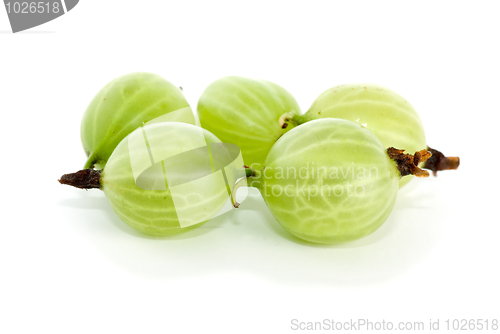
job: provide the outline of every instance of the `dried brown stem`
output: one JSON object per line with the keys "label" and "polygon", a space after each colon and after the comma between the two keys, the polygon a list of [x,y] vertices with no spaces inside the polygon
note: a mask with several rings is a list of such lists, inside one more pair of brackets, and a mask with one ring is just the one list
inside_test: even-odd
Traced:
{"label": "dried brown stem", "polygon": [[101,174],[101,170],[89,169],[85,169],[79,171],[75,173],[68,174],[64,174],[58,181],[62,184],[68,185],[82,189],[92,189],[96,188],[101,189],[100,178]]}
{"label": "dried brown stem", "polygon": [[428,147],[427,150],[432,153],[432,157],[426,161],[423,167],[432,171],[434,176],[437,176],[437,171],[457,169],[459,167],[460,161],[459,157],[447,157],[439,151]]}
{"label": "dried brown stem", "polygon": [[430,173],[418,167],[419,164],[429,159],[433,155],[425,149],[414,153],[414,155],[410,154],[405,154],[404,150],[400,150],[390,146],[387,150],[389,157],[397,162],[399,172],[400,172],[402,177],[408,175],[414,175],[418,177],[428,177]]}

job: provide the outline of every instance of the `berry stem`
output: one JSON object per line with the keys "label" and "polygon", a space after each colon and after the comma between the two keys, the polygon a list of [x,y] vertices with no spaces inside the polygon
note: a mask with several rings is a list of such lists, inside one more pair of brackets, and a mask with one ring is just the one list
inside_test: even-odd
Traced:
{"label": "berry stem", "polygon": [[410,154],[405,154],[404,150],[400,150],[390,146],[387,150],[388,155],[392,159],[397,162],[397,167],[402,177],[409,175],[414,175],[418,177],[429,177],[429,172],[421,169],[418,165],[422,162],[424,162],[429,159],[433,154],[424,149],[415,153],[414,155]]}
{"label": "berry stem", "polygon": [[242,178],[240,178],[234,185],[231,191],[231,200],[234,208],[238,208],[240,204],[236,200],[236,194],[238,189],[243,186],[247,186],[246,178],[244,177]]}
{"label": "berry stem", "polygon": [[250,167],[244,165],[245,170],[246,174],[246,177],[240,179],[233,185],[231,193],[231,200],[234,207],[238,208],[240,204],[236,200],[236,194],[238,189],[243,186],[250,187],[254,187],[260,189],[260,183],[262,176],[262,172],[258,172]]}
{"label": "berry stem", "polygon": [[444,154],[437,150],[427,147],[427,150],[433,154],[425,163],[423,167],[432,171],[434,176],[437,176],[437,171],[457,169],[459,167],[460,161],[459,157],[446,157]]}
{"label": "berry stem", "polygon": [[291,124],[295,126],[302,124],[310,120],[309,116],[304,114],[302,115],[295,111],[296,110],[292,110],[280,116],[279,121],[280,127],[283,129],[287,128],[289,124]]}
{"label": "berry stem", "polygon": [[89,169],[94,168],[95,165],[98,161],[97,157],[93,153],[89,155],[88,159],[85,164],[84,167],[84,169]]}
{"label": "berry stem", "polygon": [[257,171],[254,169],[247,166],[244,166],[246,170],[247,180],[247,186],[249,187],[253,187],[259,189],[260,189],[260,185],[262,181],[264,168],[261,169],[263,170]]}
{"label": "berry stem", "polygon": [[77,188],[84,189],[101,189],[100,179],[102,170],[89,169],[85,169],[79,171],[75,173],[65,174],[58,180],[61,184],[69,185]]}

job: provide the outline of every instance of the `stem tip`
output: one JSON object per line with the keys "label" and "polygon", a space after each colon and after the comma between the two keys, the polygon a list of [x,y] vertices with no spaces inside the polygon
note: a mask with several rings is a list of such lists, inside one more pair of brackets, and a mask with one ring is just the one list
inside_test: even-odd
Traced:
{"label": "stem tip", "polygon": [[75,173],[65,174],[58,180],[61,184],[69,185],[77,188],[84,189],[91,189],[96,188],[101,189],[100,179],[102,170],[89,169],[85,169],[79,171]]}
{"label": "stem tip", "polygon": [[437,171],[448,170],[453,170],[458,168],[460,164],[460,160],[459,157],[447,157],[439,151],[435,149],[428,147],[427,150],[432,153],[432,157],[425,162],[424,168],[428,169],[432,171],[434,176],[437,176]]}

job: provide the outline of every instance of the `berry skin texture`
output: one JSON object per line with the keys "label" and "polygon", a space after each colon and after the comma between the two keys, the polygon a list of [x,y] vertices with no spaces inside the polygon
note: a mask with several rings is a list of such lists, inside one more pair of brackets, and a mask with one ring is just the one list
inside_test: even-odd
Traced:
{"label": "berry skin texture", "polygon": [[259,177],[261,193],[272,214],[287,231],[299,238],[313,243],[332,244],[355,240],[371,234],[384,223],[392,210],[397,196],[400,175],[395,161],[389,158],[385,148],[374,134],[356,123],[338,119],[322,119],[308,122],[283,135],[272,148],[266,160],[265,166]]}
{"label": "berry skin texture", "polygon": [[[372,84],[347,84],[331,88],[323,92],[313,103],[309,109],[302,117],[306,120],[310,120],[326,118],[338,118],[355,122],[365,127],[376,135],[385,148],[392,147],[403,149],[409,154],[426,148],[427,146],[423,124],[415,108],[399,94],[383,86]],[[399,186],[403,186],[413,179],[413,175],[401,179]]]}
{"label": "berry skin texture", "polygon": [[149,121],[163,115],[189,106],[182,92],[178,87],[156,74],[144,72],[125,74],[110,82],[101,89],[91,101],[84,114],[81,124],[81,140],[88,159],[84,168],[97,168],[102,170],[116,146],[130,133],[140,126]]}
{"label": "berry skin texture", "polygon": [[[166,184],[166,190],[147,190],[137,186],[131,161],[149,161],[148,153],[136,147],[130,147],[128,137],[115,148],[101,175],[101,187],[113,209],[120,219],[133,228],[143,233],[160,236],[177,234],[191,230],[200,226],[215,215],[228,199],[228,191],[226,185],[211,178],[200,179],[203,188],[210,189],[210,196],[205,196],[196,188],[186,193],[180,206],[177,201],[175,207],[170,189],[166,179],[160,181]],[[137,129],[129,136],[145,130],[152,155],[157,161],[178,155],[199,146],[195,141],[202,130],[207,143],[220,143],[219,139],[207,131],[193,125],[176,122],[166,122],[148,125]],[[181,228],[178,217],[179,212],[187,212],[193,221],[204,221],[201,223]]]}
{"label": "berry skin texture", "polygon": [[300,107],[292,95],[282,87],[269,81],[252,79],[235,76],[230,76],[216,80],[207,87],[199,99],[197,110],[202,127],[213,133],[224,142],[237,145],[241,150],[245,164],[259,170],[262,166],[270,149],[277,139],[293,127],[292,125],[286,129],[281,129],[278,125],[279,117],[284,113],[292,111],[300,112]]}

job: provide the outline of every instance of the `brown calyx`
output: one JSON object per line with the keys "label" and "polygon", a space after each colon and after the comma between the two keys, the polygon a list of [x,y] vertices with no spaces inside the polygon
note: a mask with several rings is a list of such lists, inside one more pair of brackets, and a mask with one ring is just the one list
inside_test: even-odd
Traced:
{"label": "brown calyx", "polygon": [[65,184],[82,189],[92,189],[96,188],[101,189],[100,179],[101,175],[101,170],[89,169],[85,169],[79,171],[75,173],[65,174],[58,180],[61,184]]}
{"label": "brown calyx", "polygon": [[387,150],[389,157],[397,162],[399,172],[400,172],[402,177],[408,175],[414,175],[418,177],[429,177],[429,172],[422,169],[417,166],[422,162],[428,160],[433,154],[424,149],[415,153],[414,155],[404,153],[404,150],[400,150],[390,146]]}
{"label": "brown calyx", "polygon": [[284,113],[279,119],[279,123],[281,128],[283,129],[287,128],[289,124],[288,123],[290,120],[290,113]]}
{"label": "brown calyx", "polygon": [[427,160],[424,165],[424,168],[428,169],[432,171],[434,176],[437,176],[437,171],[457,169],[459,167],[460,161],[459,157],[446,157],[444,154],[437,150],[427,147],[427,150],[432,153],[432,157]]}

